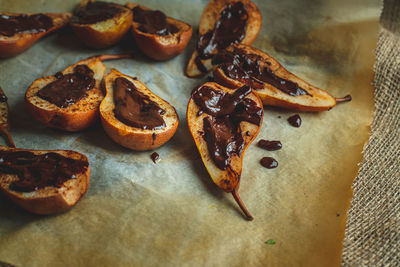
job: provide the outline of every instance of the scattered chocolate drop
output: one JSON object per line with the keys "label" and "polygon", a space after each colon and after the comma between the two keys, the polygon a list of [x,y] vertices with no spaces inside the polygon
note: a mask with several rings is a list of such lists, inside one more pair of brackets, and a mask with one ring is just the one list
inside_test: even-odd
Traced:
{"label": "scattered chocolate drop", "polygon": [[199,110],[197,113],[197,116],[201,116],[203,114],[203,110]]}
{"label": "scattered chocolate drop", "polygon": [[159,158],[159,154],[156,152],[154,152],[151,154],[151,158],[154,163],[156,163],[156,162]]}
{"label": "scattered chocolate drop", "polygon": [[260,160],[260,164],[264,167],[269,169],[276,168],[278,165],[278,163],[274,158],[270,157],[264,157]]}
{"label": "scattered chocolate drop", "polygon": [[245,136],[250,136],[250,132],[248,131],[247,130],[245,134],[247,135]]}
{"label": "scattered chocolate drop", "polygon": [[257,145],[258,145],[258,147],[265,149],[269,151],[271,151],[280,150],[282,147],[282,145],[280,141],[270,141],[262,139],[262,140],[259,141]]}
{"label": "scattered chocolate drop", "polygon": [[288,118],[288,122],[294,127],[300,127],[302,122],[301,117],[300,118],[299,114],[296,114]]}

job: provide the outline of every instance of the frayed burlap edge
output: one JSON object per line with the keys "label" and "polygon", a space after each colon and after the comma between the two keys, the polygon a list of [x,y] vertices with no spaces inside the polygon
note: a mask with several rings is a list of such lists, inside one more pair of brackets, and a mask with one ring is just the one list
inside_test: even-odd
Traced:
{"label": "frayed burlap edge", "polygon": [[364,158],[361,164],[358,175],[354,182],[354,194],[348,217],[342,260],[342,266],[400,266],[400,1],[394,0],[385,0],[381,18],[381,25],[376,53],[374,85],[375,89],[375,114],[371,129],[371,135],[369,141],[364,150]]}

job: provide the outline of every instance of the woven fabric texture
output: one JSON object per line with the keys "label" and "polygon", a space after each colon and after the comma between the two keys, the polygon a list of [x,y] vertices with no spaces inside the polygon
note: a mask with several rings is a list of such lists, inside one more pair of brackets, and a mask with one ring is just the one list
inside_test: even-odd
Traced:
{"label": "woven fabric texture", "polygon": [[364,158],[359,170],[358,176],[354,182],[354,195],[348,217],[342,260],[342,266],[400,266],[400,0],[385,0],[381,18],[381,25],[376,53],[374,85],[375,89],[375,114],[371,129],[370,139],[364,150]]}

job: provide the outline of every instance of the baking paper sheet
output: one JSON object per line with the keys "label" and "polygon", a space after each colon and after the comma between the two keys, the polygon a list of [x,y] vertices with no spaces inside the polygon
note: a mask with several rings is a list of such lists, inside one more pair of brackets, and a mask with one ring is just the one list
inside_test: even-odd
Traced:
{"label": "baking paper sheet", "polygon": [[[36,149],[72,149],[83,153],[89,157],[92,172],[89,192],[70,212],[54,216],[36,216],[23,211],[0,196],[0,260],[19,266],[193,266],[338,266],[340,262],[346,215],[352,193],[351,186],[362,157],[362,149],[368,137],[373,111],[373,66],[380,8],[380,0],[302,1],[255,1],[262,13],[263,23],[260,33],[253,45],[269,53],[295,74],[336,96],[352,95],[353,101],[336,107],[329,112],[311,113],[300,113],[304,124],[299,128],[291,127],[285,120],[295,112],[267,107],[259,136],[246,152],[239,193],[255,219],[251,223],[245,220],[232,197],[216,187],[207,174],[187,127],[185,111],[192,89],[207,79],[190,79],[184,76],[183,70],[195,46],[196,34],[180,56],[165,62],[153,62],[138,52],[130,35],[122,44],[108,50],[89,50],[67,29],[41,40],[26,52],[14,58],[0,61],[0,85],[8,96],[11,110],[12,127],[11,132],[18,147]],[[115,68],[125,74],[137,77],[154,92],[174,105],[180,117],[180,126],[171,141],[156,150],[162,160],[156,165],[150,159],[151,152],[134,152],[117,145],[104,132],[100,124],[78,133],[68,133],[47,128],[32,119],[24,103],[24,92],[36,78],[53,74],[85,57],[101,53],[135,51],[135,58],[106,62],[108,68]],[[208,1],[171,0],[167,1],[137,1],[149,7],[161,9],[171,16],[191,23],[196,33],[202,10]],[[45,0],[40,1],[18,0],[0,0],[0,11],[21,12],[71,11],[78,1]],[[255,146],[258,139],[281,140],[284,149],[270,153]],[[270,171],[262,167],[258,161],[266,155],[278,159],[279,167]],[[266,240],[274,240],[276,244],[266,244]]]}

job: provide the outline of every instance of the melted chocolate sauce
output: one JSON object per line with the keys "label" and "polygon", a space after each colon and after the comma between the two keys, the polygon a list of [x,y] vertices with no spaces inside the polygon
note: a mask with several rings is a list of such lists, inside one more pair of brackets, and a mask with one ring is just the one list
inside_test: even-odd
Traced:
{"label": "melted chocolate sauce", "polygon": [[93,89],[96,83],[95,79],[93,78],[94,72],[86,65],[77,65],[74,69],[73,73],[63,75],[61,72],[56,73],[55,77],[58,79],[53,82],[48,84],[40,90],[38,91],[37,96],[45,100],[58,106],[58,107],[65,108],[72,104],[76,103],[81,99],[87,96],[87,91]]}
{"label": "melted chocolate sauce", "polygon": [[228,77],[235,80],[238,80],[250,86],[256,90],[264,88],[264,83],[270,84],[283,92],[292,96],[305,95],[311,95],[304,89],[300,88],[298,84],[289,80],[278,77],[270,68],[271,63],[262,58],[261,56],[253,54],[248,54],[241,49],[235,48],[233,52],[223,51],[213,58],[213,64],[221,64],[219,66]]}
{"label": "melted chocolate sauce", "polygon": [[159,158],[159,154],[157,152],[153,152],[151,155],[152,162],[153,161],[156,165],[156,163]]}
{"label": "melted chocolate sauce", "polygon": [[174,34],[180,30],[174,25],[167,22],[167,17],[163,12],[156,10],[157,11],[149,10],[145,10],[138,6],[132,9],[133,13],[133,21],[140,23],[139,30],[146,33],[154,34],[164,36]]}
{"label": "melted chocolate sauce", "polygon": [[246,34],[247,23],[249,16],[242,2],[237,2],[232,4],[228,3],[221,13],[218,20],[215,24],[214,29],[207,32],[199,37],[196,50],[198,51],[198,56],[195,60],[196,65],[201,72],[205,73],[208,71],[199,59],[207,59],[212,57],[212,53],[216,49],[220,50],[225,48],[234,43],[240,43],[244,38]]}
{"label": "melted chocolate sauce", "polygon": [[53,20],[48,16],[43,14],[39,14],[29,15],[22,14],[14,16],[4,15],[0,15],[0,35],[11,37],[15,34],[20,33],[36,33],[45,32],[53,26]]}
{"label": "melted chocolate sauce", "polygon": [[259,141],[257,145],[258,145],[258,147],[265,149],[269,151],[271,151],[280,150],[282,147],[282,145],[280,141],[270,141],[262,139],[262,140]]}
{"label": "melted chocolate sauce", "polygon": [[278,163],[274,158],[270,157],[264,157],[260,160],[260,164],[264,167],[269,169],[276,168],[278,165]]}
{"label": "melted chocolate sauce", "polygon": [[288,122],[294,127],[300,127],[302,122],[301,117],[300,118],[299,114],[295,114],[297,115],[294,115],[288,118]]}
{"label": "melted chocolate sauce", "polygon": [[204,134],[203,136],[207,143],[209,152],[217,167],[224,171],[230,164],[232,154],[240,155],[244,147],[244,142],[240,126],[240,122],[245,121],[249,122],[253,124],[260,125],[263,112],[263,109],[257,106],[257,103],[250,99],[245,97],[252,92],[248,85],[241,88],[231,94],[216,90],[207,86],[202,86],[195,89],[192,93],[192,98],[202,111],[210,115],[203,119],[203,126]]}
{"label": "melted chocolate sauce", "polygon": [[[133,127],[152,130],[164,128],[166,125],[164,120],[161,115],[165,114],[165,110],[161,109],[157,103],[153,101],[146,95],[139,91],[132,82],[125,78],[116,78],[114,85],[114,95],[115,107],[114,112],[117,119],[126,124]],[[153,135],[153,140],[155,139],[155,135]]]}
{"label": "melted chocolate sauce", "polygon": [[74,14],[73,18],[70,20],[74,23],[83,24],[92,24],[110,19],[123,12],[124,11],[123,6],[118,5],[113,3],[98,1],[90,2],[86,5],[77,9]]}
{"label": "melted chocolate sauce", "polygon": [[57,153],[51,152],[39,155],[36,155],[28,151],[0,151],[0,173],[14,174],[18,176],[19,180],[12,183],[9,189],[22,192],[31,192],[48,186],[61,187],[66,180],[75,179],[77,175],[86,171],[88,167],[88,162],[86,161],[67,158]]}
{"label": "melted chocolate sauce", "polygon": [[4,93],[4,92],[1,91],[1,88],[0,90],[0,103],[2,103],[7,102],[8,98],[7,97]]}

